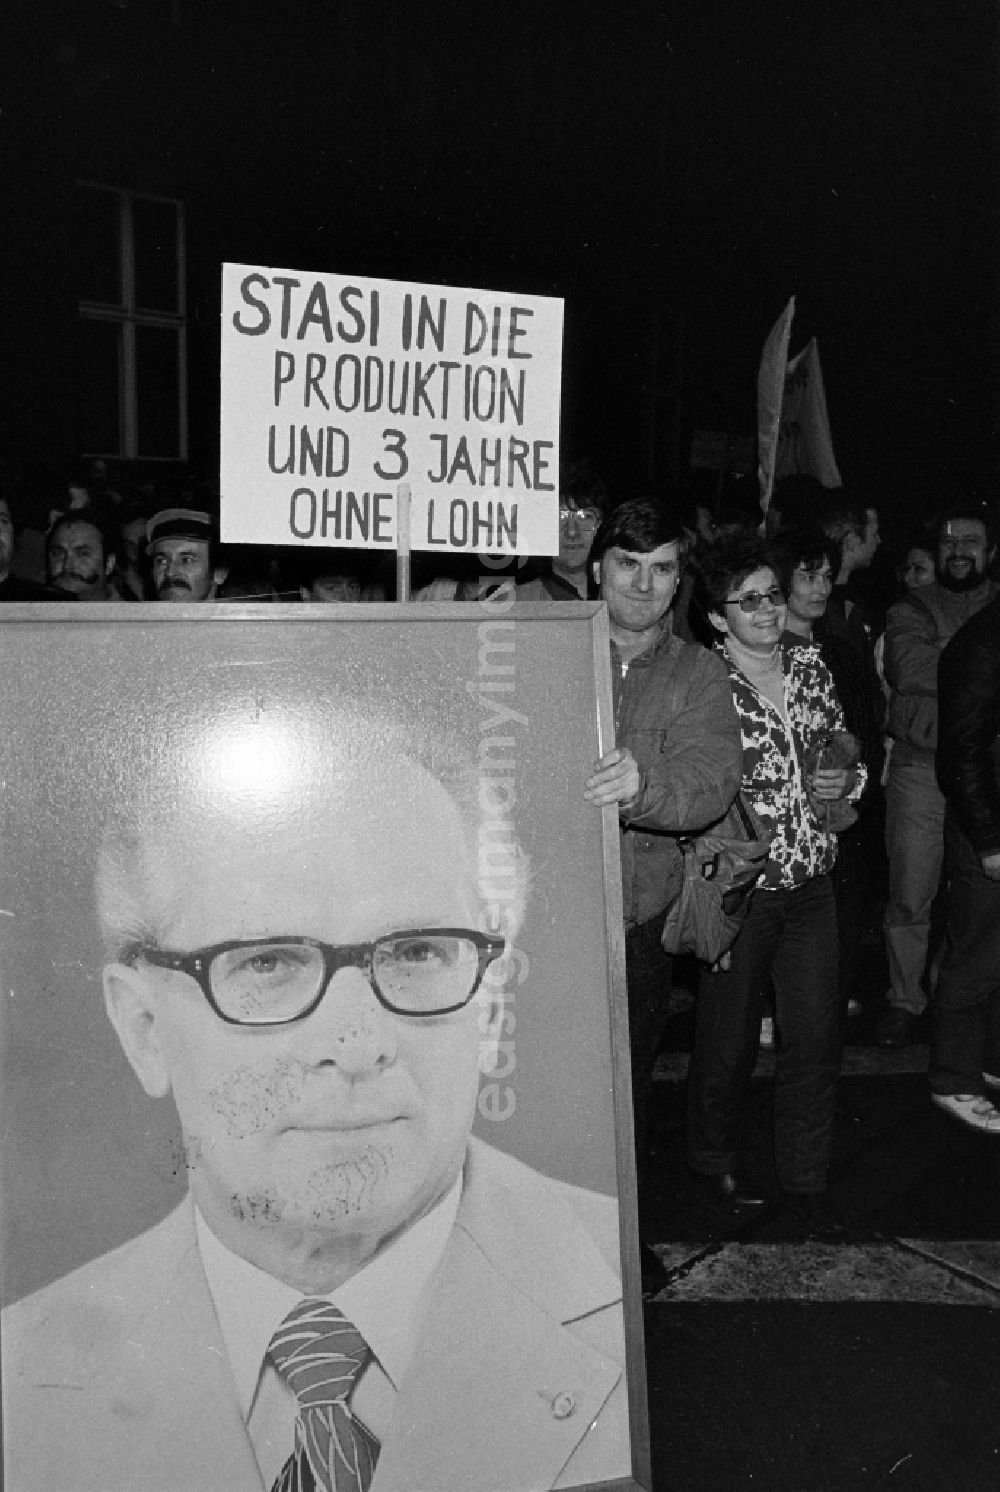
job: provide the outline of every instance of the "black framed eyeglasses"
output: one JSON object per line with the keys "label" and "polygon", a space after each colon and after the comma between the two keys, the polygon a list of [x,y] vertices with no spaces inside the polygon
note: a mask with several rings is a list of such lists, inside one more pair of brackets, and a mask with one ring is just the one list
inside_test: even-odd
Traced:
{"label": "black framed eyeglasses", "polygon": [[464,928],[433,928],[396,931],[365,943],[338,946],[299,936],[223,942],[187,952],[133,945],[123,952],[123,960],[185,973],[195,980],[213,1010],[223,1021],[240,1026],[276,1026],[303,1019],[319,1006],[335,973],[348,966],[362,970],[381,1005],[396,1014],[417,1017],[444,1015],[467,1006],[480,986],[487,967],[504,952],[505,940]]}
{"label": "black framed eyeglasses", "polygon": [[747,591],[743,595],[726,599],[725,605],[738,605],[743,612],[751,614],[759,610],[766,599],[772,606],[777,607],[784,604],[786,599],[783,589],[776,585],[764,592],[753,590]]}

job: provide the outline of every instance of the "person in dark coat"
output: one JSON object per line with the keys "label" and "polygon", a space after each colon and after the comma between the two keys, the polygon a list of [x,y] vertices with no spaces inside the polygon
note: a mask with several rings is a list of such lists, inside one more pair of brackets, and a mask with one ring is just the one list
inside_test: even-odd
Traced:
{"label": "person in dark coat", "polygon": [[1000,1112],[994,1102],[1000,1085],[1000,597],[996,597],[957,632],[942,654],[938,672],[938,743],[936,765],[939,784],[946,800],[945,837],[949,894],[946,945],[933,1010],[930,1086],[934,1103],[972,1128],[1000,1136]]}

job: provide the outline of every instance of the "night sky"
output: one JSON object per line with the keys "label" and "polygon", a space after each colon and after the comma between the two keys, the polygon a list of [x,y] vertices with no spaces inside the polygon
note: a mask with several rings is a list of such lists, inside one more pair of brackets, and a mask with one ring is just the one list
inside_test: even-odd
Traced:
{"label": "night sky", "polygon": [[813,0],[809,3],[545,3],[401,5],[388,0],[231,0],[38,0],[8,7],[3,116],[13,222],[14,346],[29,342],[47,256],[73,254],[45,215],[46,193],[75,174],[183,197],[188,209],[190,310],[205,347],[193,365],[193,450],[212,451],[219,264],[225,259],[565,296],[564,444],[594,458],[623,497],[648,477],[641,410],[659,409],[661,447],[676,438],[683,466],[691,428],[754,432],[756,371],[765,334],[792,293],[798,297],[791,352],[817,335],[841,474],[891,517],[958,485],[998,495],[997,7],[965,0]]}

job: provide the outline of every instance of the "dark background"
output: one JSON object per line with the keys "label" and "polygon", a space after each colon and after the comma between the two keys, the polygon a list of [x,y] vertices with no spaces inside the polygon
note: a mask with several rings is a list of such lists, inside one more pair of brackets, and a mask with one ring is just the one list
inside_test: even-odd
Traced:
{"label": "dark background", "polygon": [[8,0],[3,87],[7,310],[4,480],[35,502],[38,478],[79,454],[74,419],[74,180],[81,177],[183,199],[187,216],[191,466],[196,475],[217,475],[219,264],[228,260],[565,296],[564,448],[591,456],[621,497],[667,481],[687,465],[691,428],[754,432],[756,371],[764,338],[791,293],[798,297],[791,352],[817,335],[840,472],[892,521],[955,487],[997,495],[997,12],[990,0],[790,0],[743,6],[724,0],[609,5],[606,0],[512,0],[485,8],[449,0],[406,6],[399,0],[13,0]]}

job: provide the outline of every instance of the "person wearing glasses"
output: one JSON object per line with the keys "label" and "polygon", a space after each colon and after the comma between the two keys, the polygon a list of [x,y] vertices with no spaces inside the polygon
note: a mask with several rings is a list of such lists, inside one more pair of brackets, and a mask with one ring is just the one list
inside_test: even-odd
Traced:
{"label": "person wearing glasses", "polygon": [[581,599],[587,599],[587,559],[593,539],[603,517],[603,509],[591,499],[577,497],[570,493],[561,493],[559,513],[559,554],[553,561],[552,569],[555,579],[572,588]]}
{"label": "person wearing glasses", "polygon": [[610,505],[608,492],[604,482],[589,460],[585,458],[567,463],[560,471],[559,494],[559,552],[551,561],[528,562],[517,579],[517,601],[532,601],[589,599],[593,593],[588,590],[588,558],[594,537]]}
{"label": "person wearing glasses", "polygon": [[764,997],[773,980],[777,1029],[774,1098],[774,1145],[777,1182],[788,1207],[813,1231],[832,1227],[836,1221],[826,1201],[840,1051],[837,920],[831,874],[838,845],[830,824],[844,817],[831,806],[858,799],[866,783],[866,767],[840,765],[835,747],[845,722],[830,673],[816,645],[782,641],[787,605],[776,562],[765,540],[749,534],[720,542],[703,556],[697,598],[719,638],[718,650],[727,665],[742,732],[743,760],[742,794],[773,834],[770,856],[739,935],[721,965],[702,971],[696,1005],[696,1030],[688,1083],[687,1162],[696,1173],[719,1181],[720,1190],[739,1206],[763,1205],[765,1196],[743,1180],[735,1189],[725,1179],[739,1176],[740,1109],[754,1068]]}
{"label": "person wearing glasses", "polygon": [[452,556],[447,565],[428,556],[415,556],[413,600],[421,601],[482,601],[494,595],[503,587],[513,588],[513,598],[517,603],[589,600],[587,562],[594,535],[608,506],[607,488],[589,461],[584,458],[561,467],[559,486],[559,552],[554,558],[511,556],[506,565],[498,555],[485,574],[473,557]]}
{"label": "person wearing glasses", "polygon": [[[105,832],[97,874],[107,1012],[129,1063],[150,1098],[171,1097],[179,1116],[190,1192],[179,1208],[149,1232],[13,1306],[4,1316],[6,1449],[10,1485],[23,1489],[173,1488],[254,1489],[495,1489],[589,1485],[630,1475],[617,1200],[549,1178],[470,1136],[480,1085],[503,1024],[504,956],[522,921],[528,868],[519,851],[500,930],[476,871],[482,796],[389,720],[382,731],[367,704],[356,718],[339,706],[324,721],[319,788],[237,801],[171,774]],[[314,1329],[335,1306],[349,1368],[321,1370],[350,1384],[323,1436],[293,1386],[311,1371]]]}

